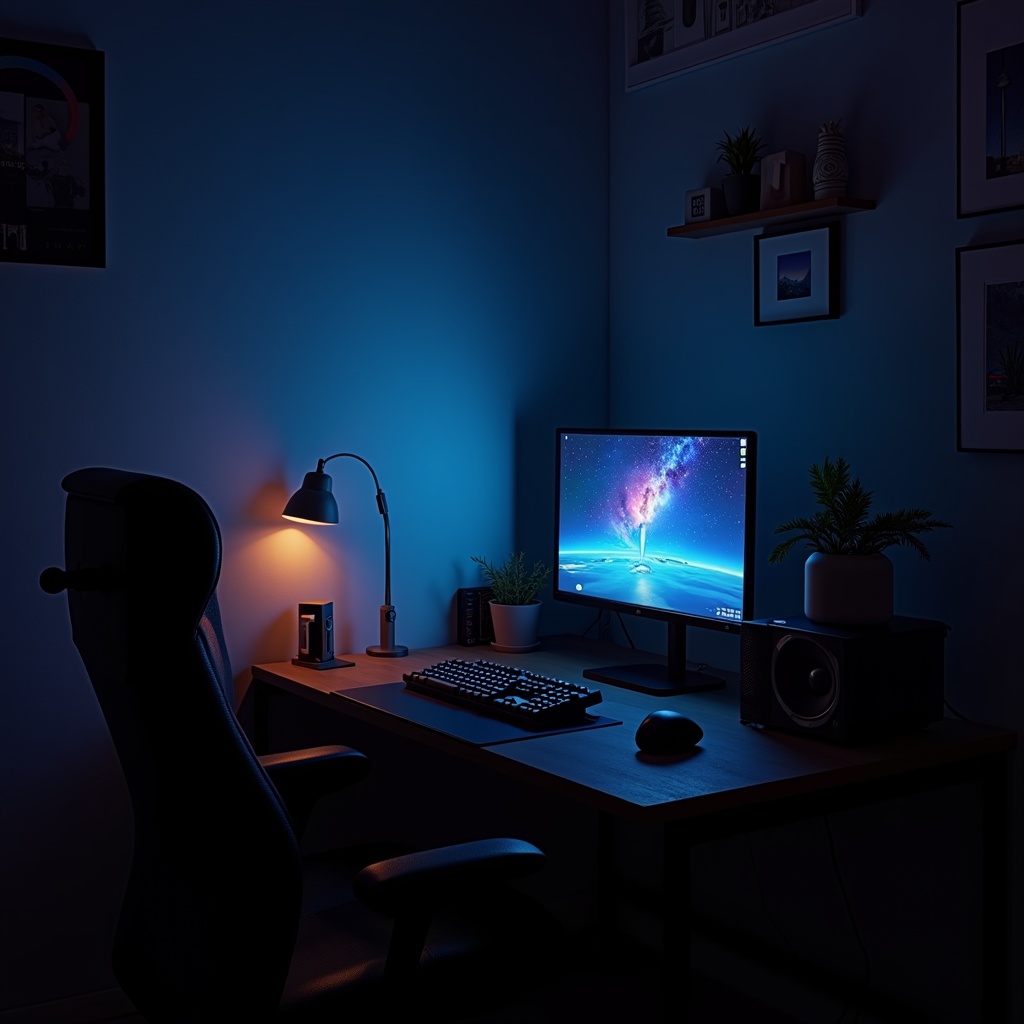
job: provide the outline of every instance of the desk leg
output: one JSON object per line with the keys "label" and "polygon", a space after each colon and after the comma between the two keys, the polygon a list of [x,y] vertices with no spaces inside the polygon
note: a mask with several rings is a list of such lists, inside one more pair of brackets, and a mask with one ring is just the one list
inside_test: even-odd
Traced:
{"label": "desk leg", "polygon": [[676,1024],[689,1024],[692,1018],[692,990],[690,889],[691,881],[691,846],[689,832],[685,824],[669,824],[664,827],[663,851],[664,855],[663,876],[664,897],[662,951],[662,1020]]}
{"label": "desk leg", "polygon": [[598,820],[597,921],[599,934],[603,937],[612,937],[616,930],[616,882],[617,872],[615,834],[615,819],[609,814],[599,811]]}
{"label": "desk leg", "polygon": [[268,686],[255,678],[251,682],[253,725],[253,746],[257,755],[269,753],[269,709]]}
{"label": "desk leg", "polygon": [[1009,1019],[1010,896],[1009,875],[1010,866],[1009,847],[1009,798],[1008,761],[1001,756],[989,758],[982,775],[983,841],[983,971],[983,1020],[988,1024],[1005,1024]]}

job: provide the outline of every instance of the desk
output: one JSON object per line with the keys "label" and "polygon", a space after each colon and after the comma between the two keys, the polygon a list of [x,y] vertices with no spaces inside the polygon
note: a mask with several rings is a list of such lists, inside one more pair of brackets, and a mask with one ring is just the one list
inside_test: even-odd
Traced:
{"label": "desk", "polygon": [[[947,718],[914,735],[853,748],[798,735],[740,725],[736,678],[727,674],[727,689],[670,697],[652,696],[602,684],[603,702],[591,709],[622,724],[483,744],[471,742],[424,724],[423,716],[381,706],[371,695],[385,683],[401,684],[401,674],[449,657],[498,659],[572,681],[582,681],[581,670],[590,665],[634,662],[658,657],[572,637],[547,637],[538,651],[515,656],[455,645],[414,651],[400,660],[347,655],[355,667],[318,672],[286,662],[253,666],[255,740],[258,750],[266,735],[266,687],[280,689],[419,743],[558,794],[599,812],[599,906],[609,908],[615,883],[613,845],[616,820],[663,826],[664,862],[673,866],[664,876],[664,921],[665,1005],[678,1021],[684,997],[678,967],[690,957],[689,869],[691,848],[697,844],[785,822],[966,782],[980,785],[983,820],[983,1020],[1005,1024],[1008,1014],[1009,897],[1008,756],[1017,741],[1014,732]],[[705,732],[699,747],[682,759],[653,761],[638,755],[633,739],[636,726],[652,708],[674,706],[697,720]],[[408,701],[434,703],[409,692]]]}

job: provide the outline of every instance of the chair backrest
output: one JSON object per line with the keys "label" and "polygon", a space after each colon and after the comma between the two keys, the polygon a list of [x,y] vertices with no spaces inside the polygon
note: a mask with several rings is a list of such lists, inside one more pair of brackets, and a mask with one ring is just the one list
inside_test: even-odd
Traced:
{"label": "chair backrest", "polygon": [[221,561],[221,539],[216,519],[205,501],[188,487],[168,479],[93,467],[66,476],[65,575],[73,634],[109,728],[129,789],[134,819],[134,852],[113,952],[114,975],[142,1014],[150,1021],[256,1019],[276,1006],[290,963],[301,905],[301,857],[286,810],[238,724],[229,695],[233,684],[215,596]]}

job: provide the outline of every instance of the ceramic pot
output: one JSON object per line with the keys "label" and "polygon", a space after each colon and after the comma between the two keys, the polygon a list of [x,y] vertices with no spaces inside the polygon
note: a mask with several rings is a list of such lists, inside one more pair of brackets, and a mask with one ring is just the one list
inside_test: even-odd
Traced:
{"label": "ceramic pot", "polygon": [[493,600],[489,602],[496,646],[516,650],[524,650],[534,647],[538,641],[538,632],[539,618],[542,602],[536,600],[526,605],[513,605],[499,604]]}
{"label": "ceramic pot", "polygon": [[727,215],[734,216],[758,211],[760,204],[760,175],[746,174],[747,175],[732,174],[722,177],[722,186]]}
{"label": "ceramic pot", "polygon": [[804,578],[804,613],[809,620],[822,624],[858,626],[884,624],[893,617],[893,565],[884,554],[862,555],[842,555],[814,552],[806,559]]}
{"label": "ceramic pot", "polygon": [[848,177],[848,169],[845,140],[838,128],[828,126],[819,133],[817,150],[812,171],[812,178],[815,199],[819,199],[836,197],[841,198],[846,196]]}

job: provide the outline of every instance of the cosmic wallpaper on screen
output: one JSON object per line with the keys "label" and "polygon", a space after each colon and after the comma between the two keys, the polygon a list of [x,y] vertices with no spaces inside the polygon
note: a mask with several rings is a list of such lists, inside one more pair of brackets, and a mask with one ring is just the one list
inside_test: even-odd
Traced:
{"label": "cosmic wallpaper on screen", "polygon": [[742,616],[745,500],[747,453],[742,437],[562,433],[560,439],[558,538],[558,589],[585,599],[606,600],[651,609],[738,621]]}

